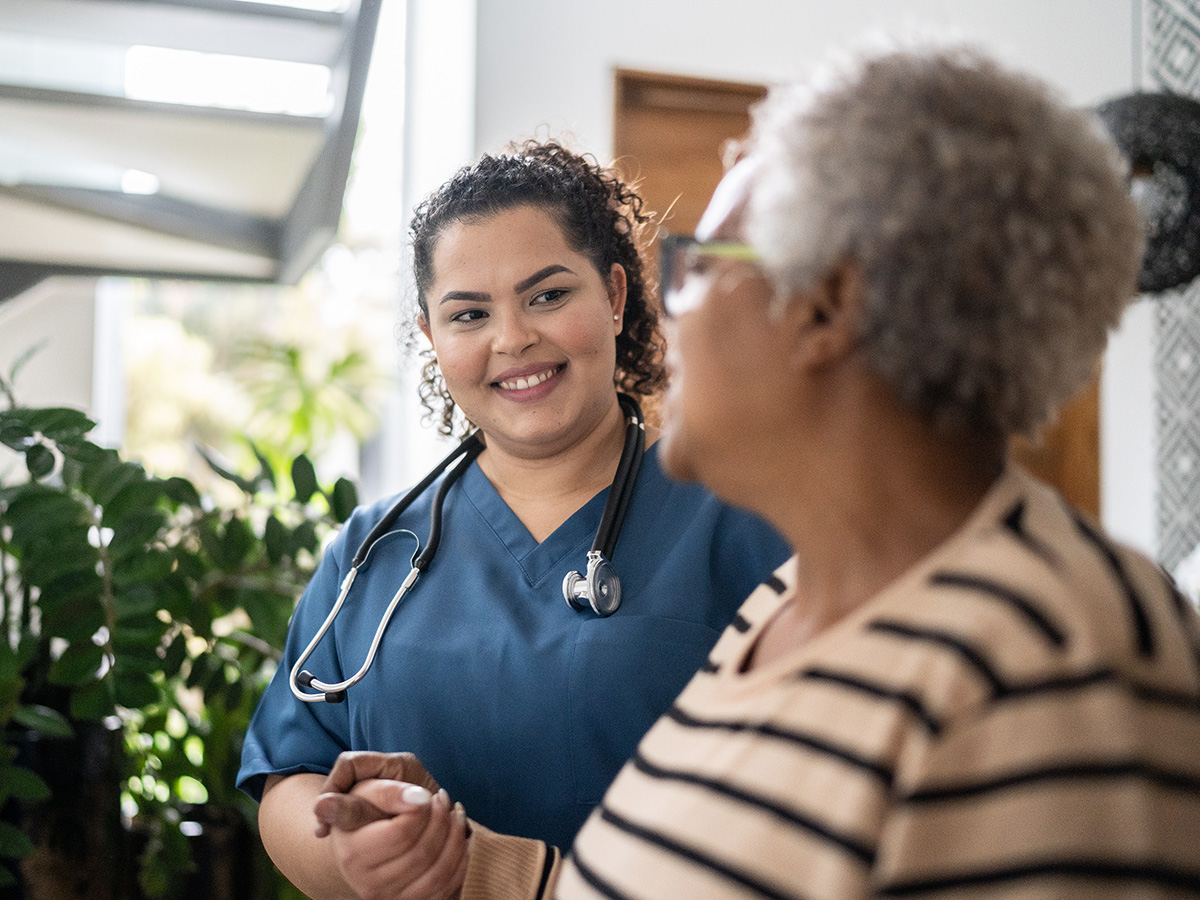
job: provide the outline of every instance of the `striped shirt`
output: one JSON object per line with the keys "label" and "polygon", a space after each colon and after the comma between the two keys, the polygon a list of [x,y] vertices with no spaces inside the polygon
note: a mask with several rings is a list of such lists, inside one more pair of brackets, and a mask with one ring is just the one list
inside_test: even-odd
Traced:
{"label": "striped shirt", "polygon": [[[766,622],[793,595],[794,559],[749,598],[702,670],[642,742],[580,834],[557,882],[557,897],[713,900],[762,897],[813,900],[875,896],[1072,898],[1200,896],[1200,619],[1153,563],[1104,537],[1049,489],[1017,470],[1005,474],[958,533],[869,602],[786,657],[742,673],[743,664]],[[539,893],[552,852],[527,871]]]}

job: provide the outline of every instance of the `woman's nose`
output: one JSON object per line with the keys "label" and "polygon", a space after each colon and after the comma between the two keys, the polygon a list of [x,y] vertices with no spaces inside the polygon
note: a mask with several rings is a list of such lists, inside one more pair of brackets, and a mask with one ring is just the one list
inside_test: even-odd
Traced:
{"label": "woman's nose", "polygon": [[531,319],[522,311],[506,311],[497,315],[497,327],[494,333],[493,347],[496,352],[512,355],[519,355],[537,342],[538,334]]}

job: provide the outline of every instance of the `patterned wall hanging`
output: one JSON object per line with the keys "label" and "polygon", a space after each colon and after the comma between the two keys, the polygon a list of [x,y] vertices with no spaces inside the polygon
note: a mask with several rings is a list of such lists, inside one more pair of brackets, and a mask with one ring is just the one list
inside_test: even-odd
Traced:
{"label": "patterned wall hanging", "polygon": [[[1156,455],[1158,558],[1171,571],[1200,544],[1200,278],[1182,287],[1151,298],[1155,305]],[[1143,85],[1147,91],[1166,91],[1200,99],[1200,0],[1142,0],[1143,26]]]}

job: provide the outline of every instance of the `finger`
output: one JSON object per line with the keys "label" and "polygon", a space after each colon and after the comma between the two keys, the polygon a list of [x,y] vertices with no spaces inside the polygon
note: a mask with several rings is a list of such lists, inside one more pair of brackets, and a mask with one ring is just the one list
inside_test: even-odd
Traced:
{"label": "finger", "polygon": [[439,803],[430,802],[423,806],[411,807],[405,813],[372,822],[353,832],[332,831],[330,835],[337,864],[342,876],[359,897],[398,897],[401,890],[429,867],[427,862],[414,864],[410,852],[430,827],[431,820],[446,813]]}
{"label": "finger", "polygon": [[466,818],[461,804],[457,804],[448,810],[445,818],[447,827],[444,834],[439,837],[441,845],[440,851],[425,872],[414,879],[400,894],[401,900],[436,897],[452,897],[456,895],[465,879],[466,869],[468,860]]}
{"label": "finger", "polygon": [[323,786],[323,792],[346,792],[357,782],[371,778],[384,778],[403,781],[413,781],[405,776],[406,770],[419,770],[420,774],[425,774],[424,769],[412,753],[383,753],[371,751],[346,751],[339,755]]}
{"label": "finger", "polygon": [[400,782],[377,780],[370,780],[357,784],[352,794],[330,792],[319,795],[314,804],[314,813],[318,821],[317,836],[324,837],[334,828],[346,832],[354,831],[372,822],[408,812],[428,805],[431,801],[431,796],[425,788]]}
{"label": "finger", "polygon": [[357,829],[373,821],[388,817],[389,813],[362,798],[342,793],[326,793],[318,796],[314,804],[314,813],[318,822],[316,831],[317,837],[324,837],[333,829],[349,832]]}

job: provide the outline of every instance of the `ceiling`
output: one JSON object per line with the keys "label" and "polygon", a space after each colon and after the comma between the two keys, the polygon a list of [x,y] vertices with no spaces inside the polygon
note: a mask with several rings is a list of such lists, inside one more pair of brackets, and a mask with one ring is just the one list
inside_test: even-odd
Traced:
{"label": "ceiling", "polygon": [[114,275],[294,283],[329,244],[337,230],[381,0],[0,0],[0,302],[53,274]]}

